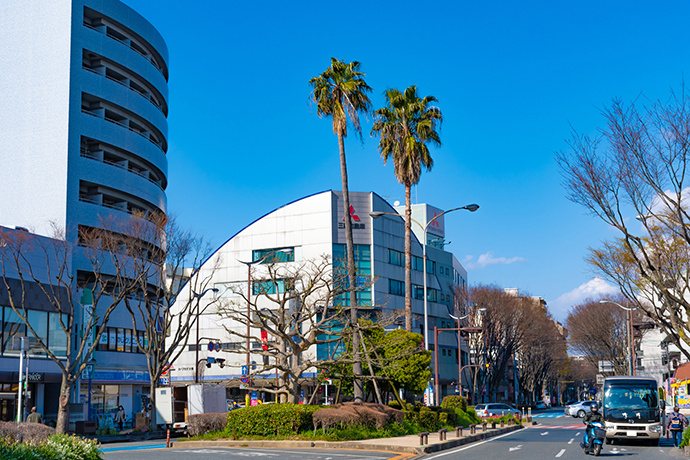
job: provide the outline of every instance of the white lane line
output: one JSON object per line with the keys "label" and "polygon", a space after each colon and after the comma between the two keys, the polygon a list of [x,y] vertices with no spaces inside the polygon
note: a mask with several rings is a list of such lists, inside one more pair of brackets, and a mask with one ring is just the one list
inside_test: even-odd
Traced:
{"label": "white lane line", "polygon": [[573,438],[569,440],[567,444],[572,444],[574,440],[574,438]]}
{"label": "white lane line", "polygon": [[541,432],[541,436],[547,435],[549,432],[547,431],[542,433]]}
{"label": "white lane line", "polygon": [[429,460],[462,451],[473,448],[486,443],[491,442],[510,435],[521,432],[521,430],[517,430],[502,435],[491,438],[487,440],[472,444],[472,445],[456,449],[451,450],[429,457],[425,457],[425,460]]}
{"label": "white lane line", "polygon": [[576,435],[576,437],[580,435],[580,432],[577,432],[579,433],[576,433],[575,437]]}
{"label": "white lane line", "polygon": [[560,457],[565,453],[566,449],[563,449],[554,457],[558,458]]}
{"label": "white lane line", "polygon": [[522,447],[522,445],[517,445],[519,446],[509,448],[509,452],[512,452],[516,450],[520,450]]}

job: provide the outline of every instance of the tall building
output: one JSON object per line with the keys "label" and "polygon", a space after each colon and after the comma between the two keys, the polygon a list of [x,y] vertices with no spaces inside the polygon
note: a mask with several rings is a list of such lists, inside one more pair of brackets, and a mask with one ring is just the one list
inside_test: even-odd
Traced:
{"label": "tall building", "polygon": [[[166,213],[168,127],[168,51],[162,36],[141,15],[117,0],[11,0],[0,2],[0,104],[0,164],[0,226],[27,228],[40,235],[51,236],[51,222],[64,229],[71,240],[76,240],[78,229],[99,228],[102,219],[127,219],[133,214]],[[110,321],[111,328],[104,336],[94,357],[98,364],[92,384],[94,405],[106,413],[119,404],[130,413],[140,409],[149,379],[143,355],[137,354],[132,342],[132,321],[127,312],[118,308]],[[76,251],[72,261],[73,274],[82,286],[88,286],[89,262]],[[86,390],[83,385],[76,398],[86,399]]]}
{"label": "tall building", "polygon": [[[204,279],[211,277],[210,285],[219,290],[214,300],[210,294],[200,300],[202,313],[199,323],[199,341],[192,332],[187,349],[174,364],[171,379],[173,386],[194,383],[197,366],[201,361],[200,381],[205,382],[222,382],[232,389],[229,397],[241,396],[241,368],[247,361],[247,356],[230,352],[244,347],[242,340],[228,334],[227,329],[242,330],[242,324],[229,318],[220,318],[214,308],[204,309],[212,302],[242,302],[237,290],[247,291],[248,279],[246,262],[254,262],[256,273],[261,273],[260,264],[267,254],[276,254],[280,261],[289,264],[319,259],[324,254],[329,256],[335,266],[345,259],[345,230],[342,199],[340,191],[325,191],[285,204],[251,223],[224,243],[194,276]],[[404,287],[404,220],[391,205],[375,193],[351,192],[350,197],[356,265],[359,274],[373,277],[375,283],[357,293],[360,306],[405,311]],[[455,324],[450,315],[453,311],[453,287],[466,284],[467,273],[452,253],[439,248],[427,248],[428,261],[426,270],[429,322],[429,331],[424,331],[424,306],[422,246],[413,234],[412,249],[413,332],[426,333],[430,340],[430,350],[434,349],[434,326],[451,329]],[[466,349],[459,353],[457,335],[450,332],[439,333],[439,363],[442,394],[454,394],[458,373],[458,357],[467,365]],[[328,358],[333,350],[326,344],[320,344],[312,352],[320,359]],[[251,353],[249,363],[260,373],[263,361],[260,353]],[[225,365],[206,367],[202,362],[208,357],[225,358]],[[208,351],[209,338],[220,344],[221,351]],[[176,300],[185,306],[188,294],[185,289]],[[253,340],[249,349],[261,351],[262,342]],[[313,380],[303,386],[306,395],[315,388]],[[377,219],[372,219],[370,212],[387,213]],[[308,379],[315,377],[313,370],[305,375]],[[259,337],[260,331],[252,331],[252,337]],[[401,327],[402,321],[389,327]],[[259,292],[252,286],[253,296]],[[331,397],[336,390],[331,387]]]}

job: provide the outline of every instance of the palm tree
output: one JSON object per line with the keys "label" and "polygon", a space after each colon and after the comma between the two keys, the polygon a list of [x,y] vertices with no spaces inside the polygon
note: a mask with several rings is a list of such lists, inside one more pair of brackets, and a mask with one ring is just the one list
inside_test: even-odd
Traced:
{"label": "palm tree", "polygon": [[[399,182],[405,185],[405,327],[408,332],[412,330],[412,309],[411,300],[412,296],[411,275],[411,186],[419,183],[422,165],[429,171],[434,166],[427,144],[430,143],[440,147],[441,143],[436,127],[442,123],[442,113],[438,107],[430,106],[432,102],[438,102],[434,96],[418,97],[416,85],[412,85],[402,92],[395,88],[387,90],[385,94],[387,106],[374,112],[375,120],[371,133],[374,136],[380,136],[379,149],[385,165],[391,157],[394,164],[395,174]],[[424,267],[424,276],[428,276]]]}
{"label": "palm tree", "polygon": [[354,358],[353,371],[355,377],[354,388],[354,396],[356,401],[363,399],[362,371],[359,334],[357,332],[358,320],[354,250],[351,220],[347,170],[344,141],[347,134],[348,120],[361,139],[361,128],[359,120],[359,113],[369,113],[371,109],[371,102],[366,94],[372,90],[364,80],[364,73],[360,72],[360,63],[356,61],[348,63],[331,57],[331,65],[317,77],[310,79],[309,83],[313,90],[311,98],[316,105],[318,116],[323,117],[332,117],[333,123],[333,131],[338,138],[345,222],[347,265],[351,314],[352,341]]}

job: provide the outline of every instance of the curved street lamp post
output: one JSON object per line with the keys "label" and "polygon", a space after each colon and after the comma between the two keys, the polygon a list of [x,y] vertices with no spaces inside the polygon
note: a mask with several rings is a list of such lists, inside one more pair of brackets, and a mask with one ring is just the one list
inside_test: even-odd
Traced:
{"label": "curved street lamp post", "polygon": [[[427,259],[426,255],[427,237],[427,231],[429,227],[435,220],[448,213],[459,210],[467,210],[474,213],[480,206],[476,204],[470,204],[464,206],[450,209],[435,216],[424,225],[415,220],[410,217],[410,220],[418,225],[423,231],[423,239],[422,243],[423,253],[423,274],[424,318],[424,333],[423,335],[425,350],[429,351],[428,334],[428,307],[427,284]],[[384,215],[391,215],[401,217],[404,221],[406,217],[398,213],[384,212],[370,212],[369,214],[374,220]],[[437,386],[439,382],[435,382],[435,386]]]}
{"label": "curved street lamp post", "polygon": [[629,368],[631,377],[636,375],[635,353],[634,346],[633,328],[632,313],[637,307],[626,307],[616,302],[608,300],[602,300],[598,303],[602,304],[606,304],[608,303],[616,305],[624,310],[628,311],[629,315],[628,322],[628,331],[629,351],[630,355]]}

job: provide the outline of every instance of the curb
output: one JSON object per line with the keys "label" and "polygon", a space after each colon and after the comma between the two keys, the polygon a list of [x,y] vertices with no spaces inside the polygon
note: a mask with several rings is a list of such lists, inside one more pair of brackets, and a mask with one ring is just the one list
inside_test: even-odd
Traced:
{"label": "curb", "polygon": [[239,440],[213,441],[179,441],[171,442],[171,448],[231,447],[272,448],[305,449],[315,448],[384,451],[419,454],[426,454],[454,448],[463,445],[468,444],[497,436],[521,429],[520,425],[494,429],[486,432],[482,432],[460,438],[453,439],[443,442],[425,446],[411,446],[389,445],[372,443],[349,441],[334,442],[322,441],[248,441]]}

